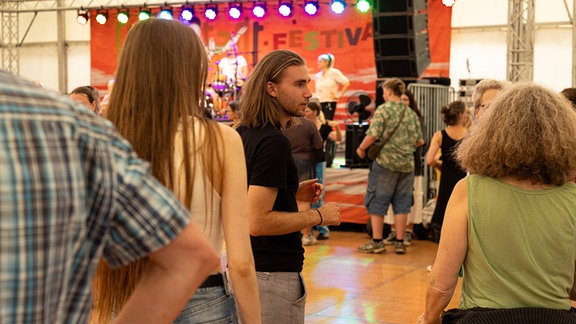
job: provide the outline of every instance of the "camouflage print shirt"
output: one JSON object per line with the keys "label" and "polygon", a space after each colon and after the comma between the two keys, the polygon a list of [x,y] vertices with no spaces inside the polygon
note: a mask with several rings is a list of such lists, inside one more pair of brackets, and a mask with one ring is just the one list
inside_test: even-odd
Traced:
{"label": "camouflage print shirt", "polygon": [[413,152],[415,151],[417,141],[423,140],[423,136],[418,117],[414,111],[400,102],[395,102],[391,101],[383,104],[377,107],[366,134],[374,137],[378,139],[384,138],[388,138],[400,120],[402,114],[402,110],[406,109],[400,125],[382,149],[376,161],[379,165],[391,171],[397,172],[408,173],[414,171],[414,161]]}

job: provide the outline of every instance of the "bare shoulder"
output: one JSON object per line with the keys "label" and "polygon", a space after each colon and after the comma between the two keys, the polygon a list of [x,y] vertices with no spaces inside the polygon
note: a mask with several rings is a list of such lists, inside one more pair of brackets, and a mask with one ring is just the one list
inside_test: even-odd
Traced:
{"label": "bare shoulder", "polygon": [[226,148],[226,154],[237,154],[241,152],[243,153],[243,144],[240,136],[238,132],[234,128],[222,123],[217,123],[217,126],[222,136],[222,146]]}

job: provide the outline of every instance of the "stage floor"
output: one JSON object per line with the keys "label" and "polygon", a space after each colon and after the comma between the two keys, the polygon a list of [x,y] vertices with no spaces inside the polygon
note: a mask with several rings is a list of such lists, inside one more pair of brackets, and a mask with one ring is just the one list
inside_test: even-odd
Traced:
{"label": "stage floor", "polygon": [[366,191],[368,176],[368,169],[336,167],[326,168],[325,177],[325,202],[335,202],[340,205],[341,217],[342,223],[347,223],[366,224],[368,220],[368,216],[366,214],[366,210],[363,204]]}

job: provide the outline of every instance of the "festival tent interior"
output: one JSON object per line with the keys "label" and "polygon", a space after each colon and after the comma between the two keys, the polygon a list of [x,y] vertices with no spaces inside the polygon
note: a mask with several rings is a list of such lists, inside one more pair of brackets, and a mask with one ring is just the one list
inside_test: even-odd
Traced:
{"label": "festival tent interior", "polygon": [[[91,84],[105,93],[108,81],[112,79],[124,38],[132,25],[147,15],[162,18],[178,19],[201,34],[211,61],[208,83],[219,84],[217,63],[229,52],[244,56],[250,69],[269,51],[280,48],[294,50],[305,58],[311,74],[318,72],[316,61],[319,54],[333,53],[336,65],[350,80],[351,84],[338,105],[336,119],[354,123],[356,116],[347,109],[350,100],[364,93],[372,98],[371,109],[378,103],[377,83],[386,77],[400,77],[409,83],[438,85],[443,87],[441,100],[420,103],[422,110],[431,117],[429,131],[433,132],[441,123],[435,115],[439,105],[454,99],[470,100],[471,89],[482,78],[518,81],[533,81],[558,91],[575,84],[574,2],[564,0],[482,0],[262,0],[254,1],[198,0],[176,1],[136,0],[4,0],[0,2],[2,68],[28,79],[38,81],[46,88],[65,93],[79,86]],[[333,200],[346,199],[338,195],[353,196],[350,213],[361,215],[363,186],[354,193],[351,185],[333,189]],[[357,183],[364,175],[348,174],[352,178],[340,183]],[[361,224],[365,219],[352,219]]]}

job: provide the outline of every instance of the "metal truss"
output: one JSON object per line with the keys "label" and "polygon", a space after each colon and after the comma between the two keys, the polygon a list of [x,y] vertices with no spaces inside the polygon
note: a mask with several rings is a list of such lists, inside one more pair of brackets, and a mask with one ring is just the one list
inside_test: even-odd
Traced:
{"label": "metal truss", "polygon": [[0,6],[12,10],[2,11],[0,12],[1,22],[1,36],[0,43],[2,58],[1,67],[5,70],[9,71],[15,74],[19,74],[19,58],[17,46],[18,42],[18,28],[19,24],[18,17],[18,13],[13,10],[17,8],[17,3],[1,3]]}
{"label": "metal truss", "polygon": [[534,59],[535,25],[535,0],[509,0],[507,38],[507,80],[514,82],[521,81],[533,81]]}
{"label": "metal truss", "polygon": [[53,11],[88,9],[105,8],[103,9],[116,8],[123,6],[127,7],[142,6],[150,6],[177,5],[200,3],[226,3],[230,0],[197,0],[179,1],[169,0],[165,1],[157,0],[11,0],[0,0],[0,12],[30,12]]}

